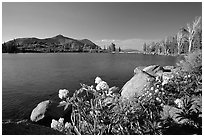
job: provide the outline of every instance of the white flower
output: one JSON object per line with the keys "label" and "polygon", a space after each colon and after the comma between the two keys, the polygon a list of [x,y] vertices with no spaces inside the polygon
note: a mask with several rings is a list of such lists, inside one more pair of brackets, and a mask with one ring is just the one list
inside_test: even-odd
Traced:
{"label": "white flower", "polygon": [[181,99],[177,99],[173,102],[179,107],[177,108],[182,108],[183,107],[183,103]]}
{"label": "white flower", "polygon": [[99,77],[96,77],[95,79],[95,83],[98,84],[103,80]]}
{"label": "white flower", "polygon": [[156,93],[160,90],[156,89],[155,92]]}
{"label": "white flower", "polygon": [[161,99],[157,97],[156,100],[160,102],[161,102]]}
{"label": "white flower", "polygon": [[152,86],[150,90],[154,90],[154,86],[153,88]]}
{"label": "white flower", "polygon": [[68,129],[71,127],[71,123],[66,122],[65,124],[65,128]]}
{"label": "white flower", "polygon": [[61,89],[60,88],[59,93],[58,95],[60,99],[66,98],[69,92],[69,91],[65,89]]}
{"label": "white flower", "polygon": [[153,93],[149,93],[149,96],[153,95],[151,94]]}
{"label": "white flower", "polygon": [[159,85],[157,85],[157,88],[159,88]]}
{"label": "white flower", "polygon": [[192,76],[189,74],[188,77],[189,78]]}
{"label": "white flower", "polygon": [[108,90],[109,88],[108,84],[104,81],[100,81],[102,82],[98,83],[97,87],[96,85],[96,90]]}
{"label": "white flower", "polygon": [[57,129],[58,121],[57,121],[53,119],[52,118],[51,128],[56,129]]}
{"label": "white flower", "polygon": [[63,123],[64,119],[65,118],[61,118],[57,121],[60,123]]}

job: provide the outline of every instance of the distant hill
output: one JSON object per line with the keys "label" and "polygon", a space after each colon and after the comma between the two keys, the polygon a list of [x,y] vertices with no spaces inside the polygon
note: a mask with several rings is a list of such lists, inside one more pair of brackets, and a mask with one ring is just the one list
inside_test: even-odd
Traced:
{"label": "distant hill", "polygon": [[49,38],[42,39],[34,38],[18,38],[7,42],[2,44],[3,52],[87,52],[100,49],[100,47],[91,41],[87,39],[85,39],[79,40],[63,36],[64,35],[59,35]]}

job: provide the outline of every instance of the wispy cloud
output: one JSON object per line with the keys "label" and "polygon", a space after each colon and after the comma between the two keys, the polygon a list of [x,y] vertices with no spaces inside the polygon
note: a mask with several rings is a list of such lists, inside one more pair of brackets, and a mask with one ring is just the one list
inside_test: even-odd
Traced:
{"label": "wispy cloud", "polygon": [[116,44],[116,46],[121,48],[124,49],[133,49],[142,50],[143,44],[145,43],[149,43],[153,41],[160,41],[158,40],[154,40],[138,39],[128,39],[124,40],[112,39],[101,39],[103,40],[98,40],[94,42],[103,48],[105,46],[107,47],[108,46],[112,43]]}

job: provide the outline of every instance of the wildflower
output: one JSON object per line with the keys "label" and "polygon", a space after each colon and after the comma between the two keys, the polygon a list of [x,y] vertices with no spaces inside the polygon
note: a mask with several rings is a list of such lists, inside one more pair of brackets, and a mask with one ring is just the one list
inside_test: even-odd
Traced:
{"label": "wildflower", "polygon": [[188,77],[189,78],[192,76],[189,74]]}
{"label": "wildflower", "polygon": [[154,90],[154,86],[153,88],[152,86],[150,90]]}
{"label": "wildflower", "polygon": [[153,93],[149,93],[149,96],[153,95],[151,94]]}
{"label": "wildflower", "polygon": [[161,85],[157,85],[157,88],[161,87],[159,86]]}
{"label": "wildflower", "polygon": [[65,128],[68,129],[72,127],[71,123],[66,122],[65,124]]}
{"label": "wildflower", "polygon": [[156,89],[155,92],[156,93],[160,90]]}
{"label": "wildflower", "polygon": [[90,115],[93,115],[93,111],[90,111]]}
{"label": "wildflower", "polygon": [[102,82],[98,83],[97,87],[96,85],[96,90],[108,90],[109,88],[108,84],[104,81],[100,81]]}
{"label": "wildflower", "polygon": [[69,92],[69,91],[65,89],[61,89],[60,88],[59,93],[58,95],[60,99],[66,98]]}
{"label": "wildflower", "polygon": [[103,81],[102,80],[100,77],[96,77],[95,79],[95,83],[98,84]]}
{"label": "wildflower", "polygon": [[164,89],[162,86],[161,90],[163,91]]}
{"label": "wildflower", "polygon": [[92,85],[90,87],[92,91],[94,88],[94,86]]}
{"label": "wildflower", "polygon": [[177,99],[173,102],[177,105],[178,108],[182,108],[183,107],[183,103],[181,99]]}
{"label": "wildflower", "polygon": [[58,121],[57,121],[53,119],[52,118],[51,128],[56,129],[57,129]]}
{"label": "wildflower", "polygon": [[162,107],[165,105],[162,103],[159,105]]}
{"label": "wildflower", "polygon": [[159,102],[161,102],[161,99],[157,97],[156,100]]}
{"label": "wildflower", "polygon": [[61,118],[57,121],[60,123],[63,123],[64,119],[65,118]]}

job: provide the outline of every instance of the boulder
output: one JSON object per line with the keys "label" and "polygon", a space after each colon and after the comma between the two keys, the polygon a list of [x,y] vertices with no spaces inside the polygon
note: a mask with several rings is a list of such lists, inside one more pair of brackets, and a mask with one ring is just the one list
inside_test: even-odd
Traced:
{"label": "boulder", "polygon": [[31,121],[36,122],[39,124],[47,126],[49,126],[49,128],[52,121],[52,119],[58,120],[60,118],[64,118],[65,123],[66,122],[70,122],[71,120],[71,116],[72,108],[70,104],[66,110],[64,110],[64,106],[60,106],[59,108],[59,103],[57,102],[46,100],[48,101],[44,101],[38,104],[36,108],[34,108],[31,114],[30,119]]}
{"label": "boulder", "polygon": [[136,95],[140,96],[140,95],[144,94],[142,92],[144,88],[149,86],[152,81],[154,81],[157,76],[158,76],[163,78],[163,74],[165,73],[164,77],[165,79],[168,75],[170,78],[171,73],[171,69],[168,69],[173,67],[170,67],[164,68],[158,65],[150,65],[152,66],[144,67],[138,67],[134,69],[134,75],[122,88],[121,92],[121,96],[128,99],[134,97]]}
{"label": "boulder", "polygon": [[49,100],[45,100],[47,101],[44,101],[38,104],[36,108],[34,108],[31,114],[30,119],[32,121],[36,122],[44,118],[45,117],[45,113],[47,110],[47,109],[51,102]]}
{"label": "boulder", "polygon": [[154,78],[153,78],[147,74],[142,71],[143,70],[136,69],[135,74],[122,88],[121,96],[124,98],[130,99],[134,97],[135,95],[139,95],[139,96],[143,94],[142,92],[145,87],[149,85],[152,80],[154,80]]}

